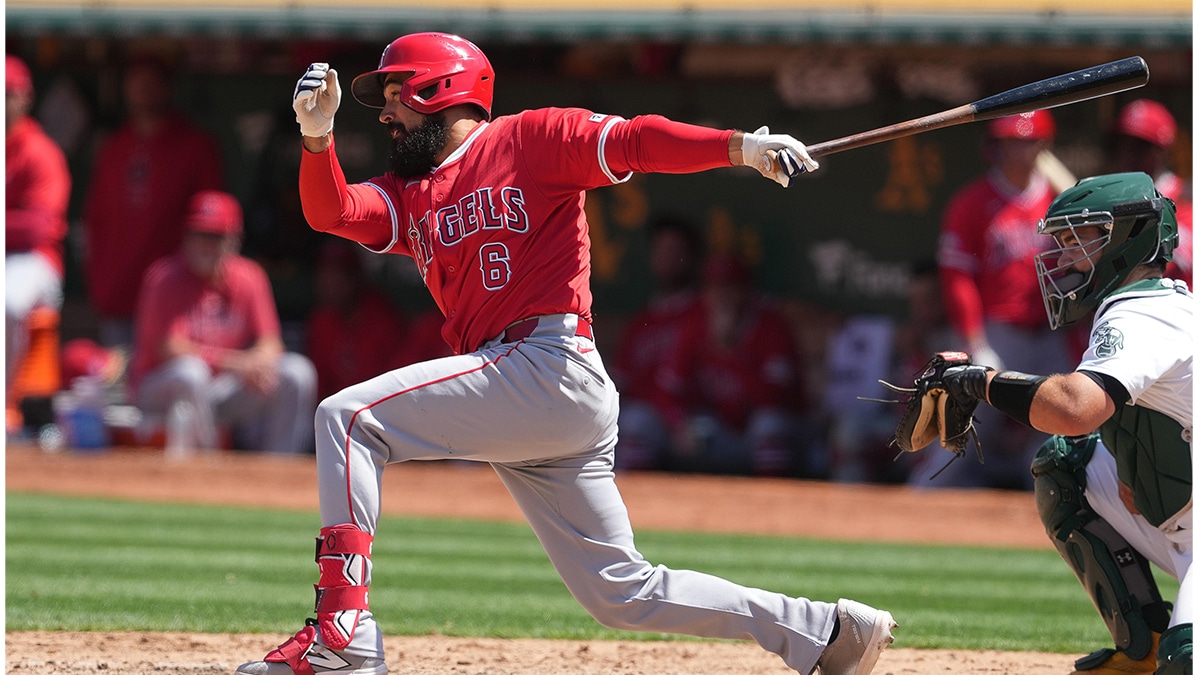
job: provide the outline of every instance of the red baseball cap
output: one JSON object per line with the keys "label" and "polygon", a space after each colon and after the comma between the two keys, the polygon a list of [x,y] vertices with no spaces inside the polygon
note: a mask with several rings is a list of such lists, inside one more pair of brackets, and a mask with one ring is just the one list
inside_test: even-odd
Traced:
{"label": "red baseball cap", "polygon": [[1120,112],[1113,130],[1113,134],[1126,135],[1143,140],[1164,149],[1170,148],[1175,142],[1177,128],[1175,120],[1166,107],[1159,103],[1148,99],[1138,99],[1126,105]]}
{"label": "red baseball cap", "polygon": [[1053,118],[1047,110],[1037,110],[1035,111],[998,118],[989,122],[988,133],[992,138],[1001,139],[1046,140],[1053,140],[1056,130]]}
{"label": "red baseball cap", "polygon": [[191,199],[184,225],[188,231],[226,236],[240,233],[242,229],[242,209],[236,198],[227,193],[214,190],[197,192]]}
{"label": "red baseball cap", "polygon": [[79,377],[98,377],[106,380],[120,374],[116,372],[122,367],[120,354],[117,350],[106,348],[87,338],[74,338],[63,343],[61,350],[61,370],[63,381],[68,383]]}
{"label": "red baseball cap", "polygon": [[6,92],[28,93],[33,91],[33,83],[30,71],[26,64],[19,58],[9,53],[6,57],[5,75],[6,73]]}

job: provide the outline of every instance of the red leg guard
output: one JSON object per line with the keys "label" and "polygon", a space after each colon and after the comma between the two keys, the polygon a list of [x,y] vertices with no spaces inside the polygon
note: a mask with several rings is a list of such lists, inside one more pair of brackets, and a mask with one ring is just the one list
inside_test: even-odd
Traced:
{"label": "red leg guard", "polygon": [[344,650],[352,641],[361,611],[368,609],[367,587],[370,583],[371,567],[370,555],[373,537],[350,523],[323,528],[317,539],[316,561],[320,569],[319,582],[314,586],[316,593],[315,611],[322,644],[331,649]]}
{"label": "red leg guard", "polygon": [[294,636],[266,655],[263,660],[267,662],[286,663],[296,675],[314,675],[313,669],[306,657],[315,640],[317,633],[312,623],[307,623],[305,627]]}

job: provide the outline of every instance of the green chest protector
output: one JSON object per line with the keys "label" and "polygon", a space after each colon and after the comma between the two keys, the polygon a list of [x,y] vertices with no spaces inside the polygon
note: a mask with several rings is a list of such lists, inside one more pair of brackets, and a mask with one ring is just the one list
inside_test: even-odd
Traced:
{"label": "green chest protector", "polygon": [[1103,443],[1114,455],[1120,481],[1132,489],[1135,505],[1149,523],[1157,527],[1187,506],[1191,499],[1192,490],[1191,432],[1167,415],[1141,406],[1121,405],[1111,418],[1101,426],[1100,433]]}

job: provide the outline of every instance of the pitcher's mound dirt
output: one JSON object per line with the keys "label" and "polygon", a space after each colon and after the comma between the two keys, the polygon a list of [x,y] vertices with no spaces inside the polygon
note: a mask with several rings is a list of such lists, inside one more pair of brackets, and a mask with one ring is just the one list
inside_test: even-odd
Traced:
{"label": "pitcher's mound dirt", "polygon": [[[840,485],[805,481],[626,473],[617,479],[636,528],[734,532],[896,542],[915,541],[1049,549],[1029,494],[994,491],[922,491],[890,486]],[[315,462],[310,458],[281,458],[233,453],[216,453],[173,462],[152,450],[46,454],[30,448],[8,447],[6,453],[6,482],[8,490],[112,497],[159,502],[172,501],[311,510],[317,509]],[[394,672],[436,675],[761,675],[793,673],[777,657],[747,643],[507,640],[430,637],[387,637],[387,658]],[[288,636],[135,633],[6,632],[6,672],[24,675],[229,673],[241,662],[260,657]],[[458,463],[412,463],[385,471],[383,509],[389,515],[440,516],[519,521],[521,516],[492,471],[486,466]],[[984,674],[1061,675],[1071,672],[1074,655],[1021,652],[979,652],[903,649],[903,626],[897,631],[898,645],[886,651],[874,673],[882,675]]]}

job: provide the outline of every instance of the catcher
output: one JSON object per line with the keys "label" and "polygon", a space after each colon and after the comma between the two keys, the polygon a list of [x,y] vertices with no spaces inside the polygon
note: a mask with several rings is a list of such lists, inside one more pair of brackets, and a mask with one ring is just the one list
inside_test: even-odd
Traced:
{"label": "catcher", "polygon": [[[1174,203],[1160,194],[1146,173],[1122,173],[1083,179],[1054,199],[1039,227],[1038,233],[1054,237],[1058,246],[1034,258],[1051,329],[1072,325],[1094,312],[1088,350],[1073,373],[1042,376],[973,365],[966,353],[937,354],[909,389],[892,388],[911,394],[894,440],[903,450],[918,451],[936,438],[957,456],[963,454],[974,434],[972,413],[981,400],[1020,422],[1054,436],[1041,447],[1032,465],[1036,505],[1052,542],[1087,590],[1114,640],[1115,649],[1104,649],[1077,660],[1075,675],[1124,673],[1191,674],[1195,582],[1187,577],[1192,557],[1192,357],[1194,349],[1192,296],[1184,282],[1162,278],[1178,240]],[[1174,610],[1161,597],[1148,562],[1182,582]]]}

